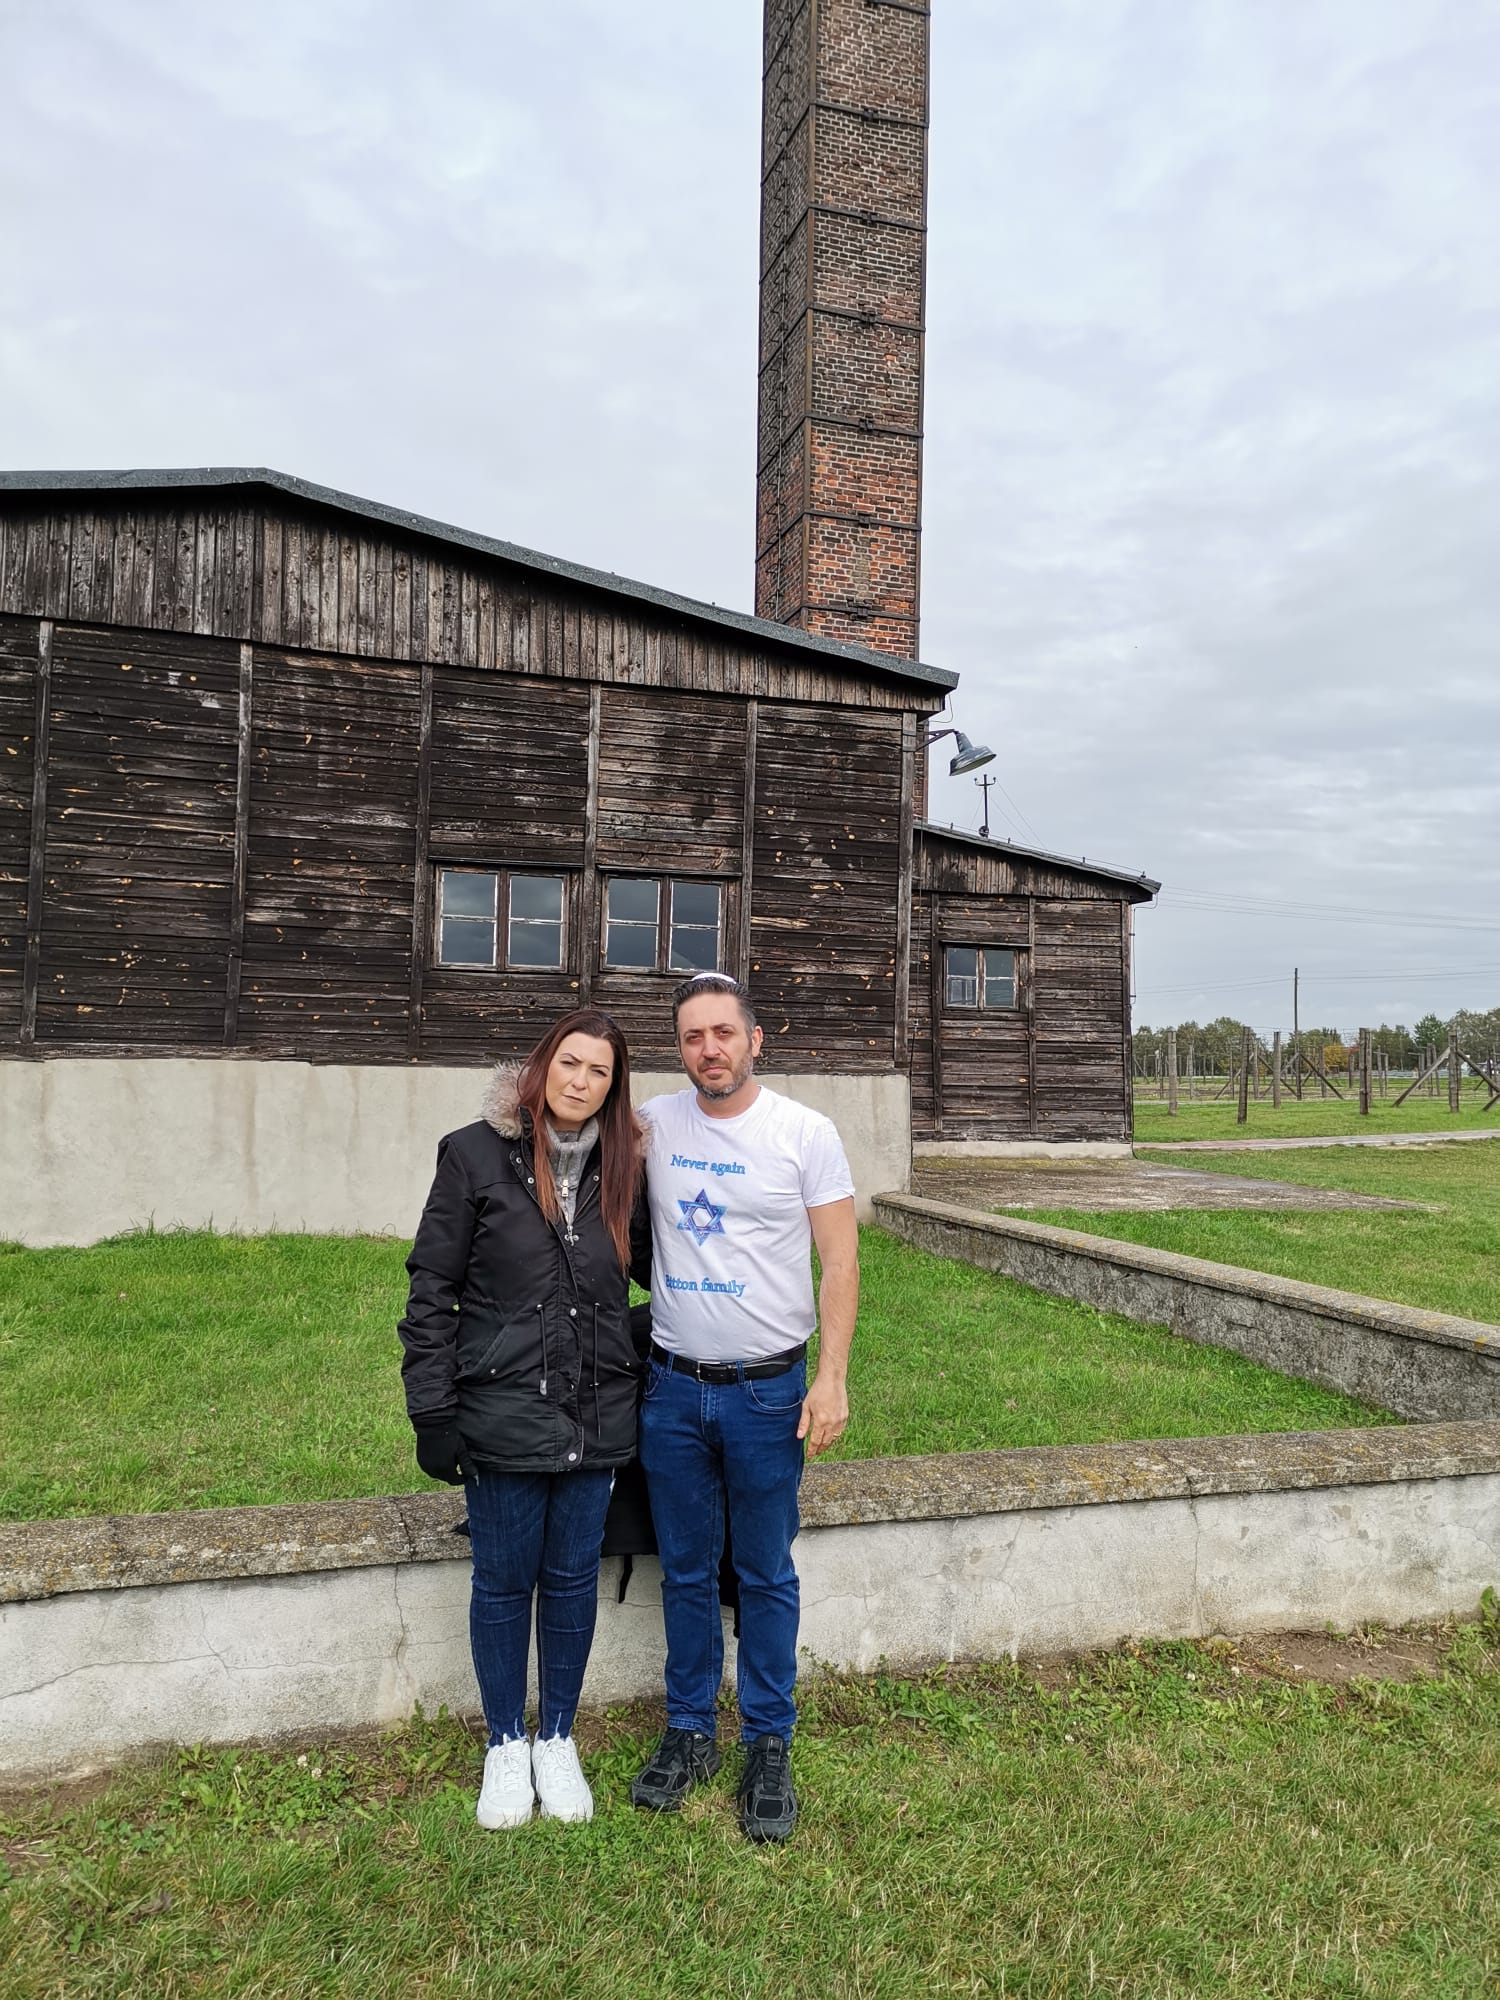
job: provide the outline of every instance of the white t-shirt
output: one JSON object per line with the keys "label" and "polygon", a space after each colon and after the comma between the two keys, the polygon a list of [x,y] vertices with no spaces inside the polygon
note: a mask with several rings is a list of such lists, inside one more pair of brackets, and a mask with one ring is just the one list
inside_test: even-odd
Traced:
{"label": "white t-shirt", "polygon": [[830,1119],[762,1086],[750,1109],[729,1119],[705,1115],[692,1088],[651,1099],[638,1108],[649,1126],[648,1187],[653,1229],[652,1324],[660,1346],[699,1361],[749,1361],[770,1358],[805,1341],[817,1325],[810,1263],[811,1231],[807,1210],[854,1195],[852,1176],[837,1132]]}

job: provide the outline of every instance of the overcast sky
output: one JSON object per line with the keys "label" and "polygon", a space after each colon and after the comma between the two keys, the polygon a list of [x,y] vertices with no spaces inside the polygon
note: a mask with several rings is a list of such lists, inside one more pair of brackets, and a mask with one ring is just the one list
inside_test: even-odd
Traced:
{"label": "overcast sky", "polygon": [[[953,719],[998,750],[992,832],[1152,874],[1167,886],[1137,923],[1138,1022],[1235,1013],[1266,1029],[1289,1024],[1291,966],[1303,968],[1303,1022],[1354,1027],[1500,1003],[1500,0],[935,0],[922,655],[962,674]],[[7,140],[0,158],[0,463],[19,468],[261,464],[743,609],[752,605],[760,11],[758,0],[434,0],[265,0],[239,10],[157,0],[0,0]],[[977,828],[982,795],[934,753],[933,816]]]}

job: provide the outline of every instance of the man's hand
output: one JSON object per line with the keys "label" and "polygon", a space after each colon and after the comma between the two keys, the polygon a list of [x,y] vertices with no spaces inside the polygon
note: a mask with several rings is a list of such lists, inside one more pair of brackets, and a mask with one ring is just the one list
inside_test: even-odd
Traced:
{"label": "man's hand", "polygon": [[843,1380],[825,1382],[820,1372],[810,1385],[801,1413],[797,1434],[799,1439],[806,1439],[808,1456],[815,1457],[836,1443],[846,1428],[849,1412],[846,1389]]}

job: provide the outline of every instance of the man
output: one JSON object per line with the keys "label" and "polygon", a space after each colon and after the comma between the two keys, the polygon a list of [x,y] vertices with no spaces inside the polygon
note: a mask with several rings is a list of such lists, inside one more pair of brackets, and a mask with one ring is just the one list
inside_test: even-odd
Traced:
{"label": "man", "polygon": [[[732,977],[698,974],[674,993],[674,1025],[680,1058],[693,1087],[641,1106],[649,1128],[648,1183],[653,1228],[652,1349],[639,1439],[663,1570],[668,1727],[630,1794],[639,1807],[674,1812],[692,1787],[717,1771],[716,1706],[724,1657],[717,1582],[726,1514],[741,1601],[737,1688],[746,1756],[738,1798],[741,1827],[753,1841],[786,1839],[798,1815],[790,1768],[799,1607],[798,1581],[791,1555],[804,1450],[815,1456],[836,1442],[847,1424],[846,1376],[859,1296],[853,1178],[831,1121],[759,1085],[752,1071],[763,1040],[744,989]],[[817,1374],[806,1384],[806,1348],[816,1326],[820,1335]],[[815,1241],[823,1272],[815,1310],[809,1256]]]}

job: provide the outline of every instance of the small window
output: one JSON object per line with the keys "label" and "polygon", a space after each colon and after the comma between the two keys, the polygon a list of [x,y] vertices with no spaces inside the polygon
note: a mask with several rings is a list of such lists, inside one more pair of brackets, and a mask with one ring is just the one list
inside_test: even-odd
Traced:
{"label": "small window", "polygon": [[719,969],[720,890],[716,884],[676,882],[671,885],[671,925],[668,962],[669,970],[712,971]]}
{"label": "small window", "polygon": [[984,990],[983,1005],[987,1008],[1011,1009],[1017,1005],[1016,980],[1016,957],[1013,951],[988,948],[982,953],[984,970]]}
{"label": "small window", "polygon": [[496,963],[498,879],[497,875],[445,869],[440,871],[439,912],[439,963],[472,966],[492,966]]}
{"label": "small window", "polygon": [[438,871],[438,963],[446,966],[554,970],[564,966],[564,881],[561,877],[443,868]]}
{"label": "small window", "polygon": [[609,968],[664,972],[720,969],[723,896],[719,884],[618,876],[608,883],[605,898],[604,963]]}
{"label": "small window", "polygon": [[512,875],[509,880],[508,961],[511,968],[560,968],[563,962],[563,883],[561,878]]}
{"label": "small window", "polygon": [[1017,952],[1007,949],[948,946],[944,954],[944,1004],[951,1008],[1015,1009],[1019,1005]]}
{"label": "small window", "polygon": [[951,1007],[973,1007],[979,1005],[979,951],[972,948],[948,947],[945,954],[945,1004]]}
{"label": "small window", "polygon": [[660,884],[653,880],[621,878],[609,882],[607,897],[605,963],[611,966],[654,970],[657,966],[660,900]]}

